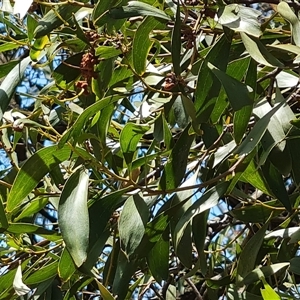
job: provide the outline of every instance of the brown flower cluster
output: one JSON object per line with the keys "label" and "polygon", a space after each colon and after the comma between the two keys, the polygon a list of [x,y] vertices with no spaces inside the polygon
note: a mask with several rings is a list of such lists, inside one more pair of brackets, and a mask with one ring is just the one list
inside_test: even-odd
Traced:
{"label": "brown flower cluster", "polygon": [[166,75],[164,87],[165,90],[168,91],[172,90],[173,88],[179,84],[184,85],[186,85],[185,84],[184,80],[180,77],[178,78],[174,72],[171,72]]}
{"label": "brown flower cluster", "polygon": [[100,37],[100,35],[95,31],[91,30],[86,32],[85,31],[85,35],[89,42],[93,42],[97,41]]}
{"label": "brown flower cluster", "polygon": [[194,32],[190,27],[187,27],[182,30],[182,40],[187,42],[186,47],[188,49],[190,49],[194,47],[195,42],[196,38],[196,34]]}
{"label": "brown flower cluster", "polygon": [[92,80],[92,78],[97,78],[98,74],[96,73],[94,69],[95,65],[97,65],[99,61],[94,52],[95,51],[91,51],[86,53],[82,56],[80,67],[81,73],[83,80],[77,82],[76,85],[77,88],[84,89],[85,94],[89,94],[88,87]]}

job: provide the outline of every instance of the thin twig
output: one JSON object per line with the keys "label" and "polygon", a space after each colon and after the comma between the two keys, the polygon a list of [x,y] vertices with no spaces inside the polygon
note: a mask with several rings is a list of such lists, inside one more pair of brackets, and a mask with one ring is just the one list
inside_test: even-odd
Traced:
{"label": "thin twig", "polygon": [[196,296],[196,299],[199,300],[203,300],[203,298],[199,292],[197,288],[192,281],[188,278],[185,279],[186,281],[192,289]]}

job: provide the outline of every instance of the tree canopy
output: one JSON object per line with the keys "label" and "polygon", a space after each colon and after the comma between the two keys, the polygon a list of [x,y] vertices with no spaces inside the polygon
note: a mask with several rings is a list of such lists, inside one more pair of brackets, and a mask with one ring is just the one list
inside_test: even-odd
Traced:
{"label": "tree canopy", "polygon": [[[300,157],[299,86],[300,38],[299,4],[293,1],[217,0],[101,0],[95,1],[3,0],[0,15],[0,41],[1,65],[0,106],[2,162],[7,157],[8,163],[3,165],[0,183],[0,273],[0,299],[160,299],[246,299],[299,299],[300,267],[299,247]],[[32,73],[43,75],[43,80],[31,80]],[[19,88],[26,82],[28,89]]]}

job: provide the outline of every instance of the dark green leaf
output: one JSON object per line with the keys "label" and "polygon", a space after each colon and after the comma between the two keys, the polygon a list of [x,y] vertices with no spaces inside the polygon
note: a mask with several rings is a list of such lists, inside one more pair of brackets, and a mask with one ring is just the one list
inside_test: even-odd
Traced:
{"label": "dark green leaf", "polygon": [[120,217],[119,224],[119,228],[120,238],[124,245],[126,254],[130,256],[135,253],[136,248],[138,247],[144,235],[146,225],[148,220],[149,214],[149,210],[147,206],[142,197],[138,193],[128,198],[125,203]]}
{"label": "dark green leaf", "polygon": [[64,248],[59,261],[58,268],[58,274],[64,283],[65,282],[69,281],[71,277],[74,273],[76,270],[76,266],[72,258],[72,257],[67,249],[68,248]]}
{"label": "dark green leaf", "polygon": [[268,228],[269,224],[267,221],[254,235],[247,243],[243,249],[240,256],[238,260],[237,271],[236,282],[237,284],[241,284],[248,273],[252,271],[254,268],[256,259],[264,238],[266,229]]}
{"label": "dark green leaf", "polygon": [[58,220],[63,238],[67,248],[75,263],[78,267],[81,266],[87,257],[89,238],[89,220],[87,203],[89,176],[86,170],[78,170],[70,176],[65,185],[61,195],[58,210]]}
{"label": "dark green leaf", "polygon": [[228,60],[229,52],[231,44],[224,35],[214,44],[214,45],[210,50],[203,61],[200,68],[198,76],[196,89],[195,94],[195,107],[197,115],[201,122],[204,122],[208,120],[214,107],[220,91],[221,87],[221,83],[215,79],[215,76],[210,72],[210,68],[208,67],[208,63],[212,64],[222,71],[226,70]]}
{"label": "dark green leaf", "polygon": [[179,186],[184,176],[186,170],[188,155],[190,148],[195,136],[189,133],[190,126],[187,126],[183,132],[175,145],[172,150],[160,181],[160,189],[165,190],[173,189]]}
{"label": "dark green leaf", "polygon": [[176,14],[175,24],[172,33],[172,59],[174,72],[176,76],[180,76],[181,72],[180,64],[181,62],[180,56],[181,54],[181,22],[180,9],[180,5],[177,5]]}

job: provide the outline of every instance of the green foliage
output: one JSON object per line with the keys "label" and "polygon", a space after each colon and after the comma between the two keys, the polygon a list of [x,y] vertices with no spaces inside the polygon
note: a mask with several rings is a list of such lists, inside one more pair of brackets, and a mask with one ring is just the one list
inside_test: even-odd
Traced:
{"label": "green foliage", "polygon": [[[246,1],[235,2],[150,0],[130,1],[121,0],[75,1],[34,1],[24,20],[13,14],[12,5],[20,5],[20,1],[3,1],[0,19],[2,29],[0,51],[5,61],[0,67],[0,118],[2,155],[10,159],[11,165],[1,172],[0,189],[0,299],[74,299],[100,296],[104,300],[156,297],[163,299],[299,299],[299,231],[300,135],[298,71],[300,50],[298,12],[292,2],[275,2],[270,8],[268,17],[264,16],[261,3],[255,8],[244,5]],[[50,82],[39,91],[26,94],[35,102],[31,109],[21,109],[13,101],[19,85],[28,75],[28,68],[48,74]],[[26,153],[21,156],[21,147]]]}

